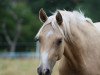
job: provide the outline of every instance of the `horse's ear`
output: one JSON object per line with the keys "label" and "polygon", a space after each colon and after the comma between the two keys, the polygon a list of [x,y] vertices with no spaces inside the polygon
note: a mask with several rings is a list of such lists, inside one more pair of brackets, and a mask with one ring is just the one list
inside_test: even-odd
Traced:
{"label": "horse's ear", "polygon": [[58,10],[58,12],[56,16],[56,20],[59,26],[60,25],[61,25],[63,21],[62,16]]}
{"label": "horse's ear", "polygon": [[48,18],[44,10],[43,9],[42,7],[39,12],[39,18],[41,22],[45,22],[47,19]]}

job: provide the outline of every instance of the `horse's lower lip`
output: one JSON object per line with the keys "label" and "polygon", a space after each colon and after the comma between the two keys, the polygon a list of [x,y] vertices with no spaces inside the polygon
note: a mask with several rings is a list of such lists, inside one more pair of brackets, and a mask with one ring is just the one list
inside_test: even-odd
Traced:
{"label": "horse's lower lip", "polygon": [[51,73],[47,74],[42,74],[45,75],[51,75]]}
{"label": "horse's lower lip", "polygon": [[51,75],[51,73],[47,74],[41,74],[43,73],[37,75]]}

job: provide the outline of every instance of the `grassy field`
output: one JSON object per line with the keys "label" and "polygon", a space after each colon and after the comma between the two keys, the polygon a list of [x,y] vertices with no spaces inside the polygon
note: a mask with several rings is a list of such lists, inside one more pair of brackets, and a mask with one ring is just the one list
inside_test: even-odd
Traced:
{"label": "grassy field", "polygon": [[[0,75],[37,75],[37,71],[36,70],[39,64],[39,60],[37,59],[0,59]],[[57,68],[58,70],[57,64],[54,68],[53,73],[52,75],[58,75],[58,71]]]}

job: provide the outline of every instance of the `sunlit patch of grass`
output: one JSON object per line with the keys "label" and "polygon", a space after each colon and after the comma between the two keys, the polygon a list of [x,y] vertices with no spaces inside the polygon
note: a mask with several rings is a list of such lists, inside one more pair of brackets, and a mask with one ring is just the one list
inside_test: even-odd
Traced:
{"label": "sunlit patch of grass", "polygon": [[[0,75],[37,75],[37,71],[36,71],[39,64],[39,60],[37,59],[0,59]],[[51,75],[58,75],[58,73],[57,68],[58,70],[57,66],[55,66],[53,72],[53,74]]]}

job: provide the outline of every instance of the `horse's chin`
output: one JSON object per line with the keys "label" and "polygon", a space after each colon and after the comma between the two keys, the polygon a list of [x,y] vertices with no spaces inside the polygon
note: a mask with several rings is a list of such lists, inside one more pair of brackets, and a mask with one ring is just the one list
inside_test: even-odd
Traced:
{"label": "horse's chin", "polygon": [[46,75],[51,75],[51,73],[46,73],[48,74],[43,74]]}
{"label": "horse's chin", "polygon": [[38,73],[38,75],[51,75],[51,71],[50,73]]}

